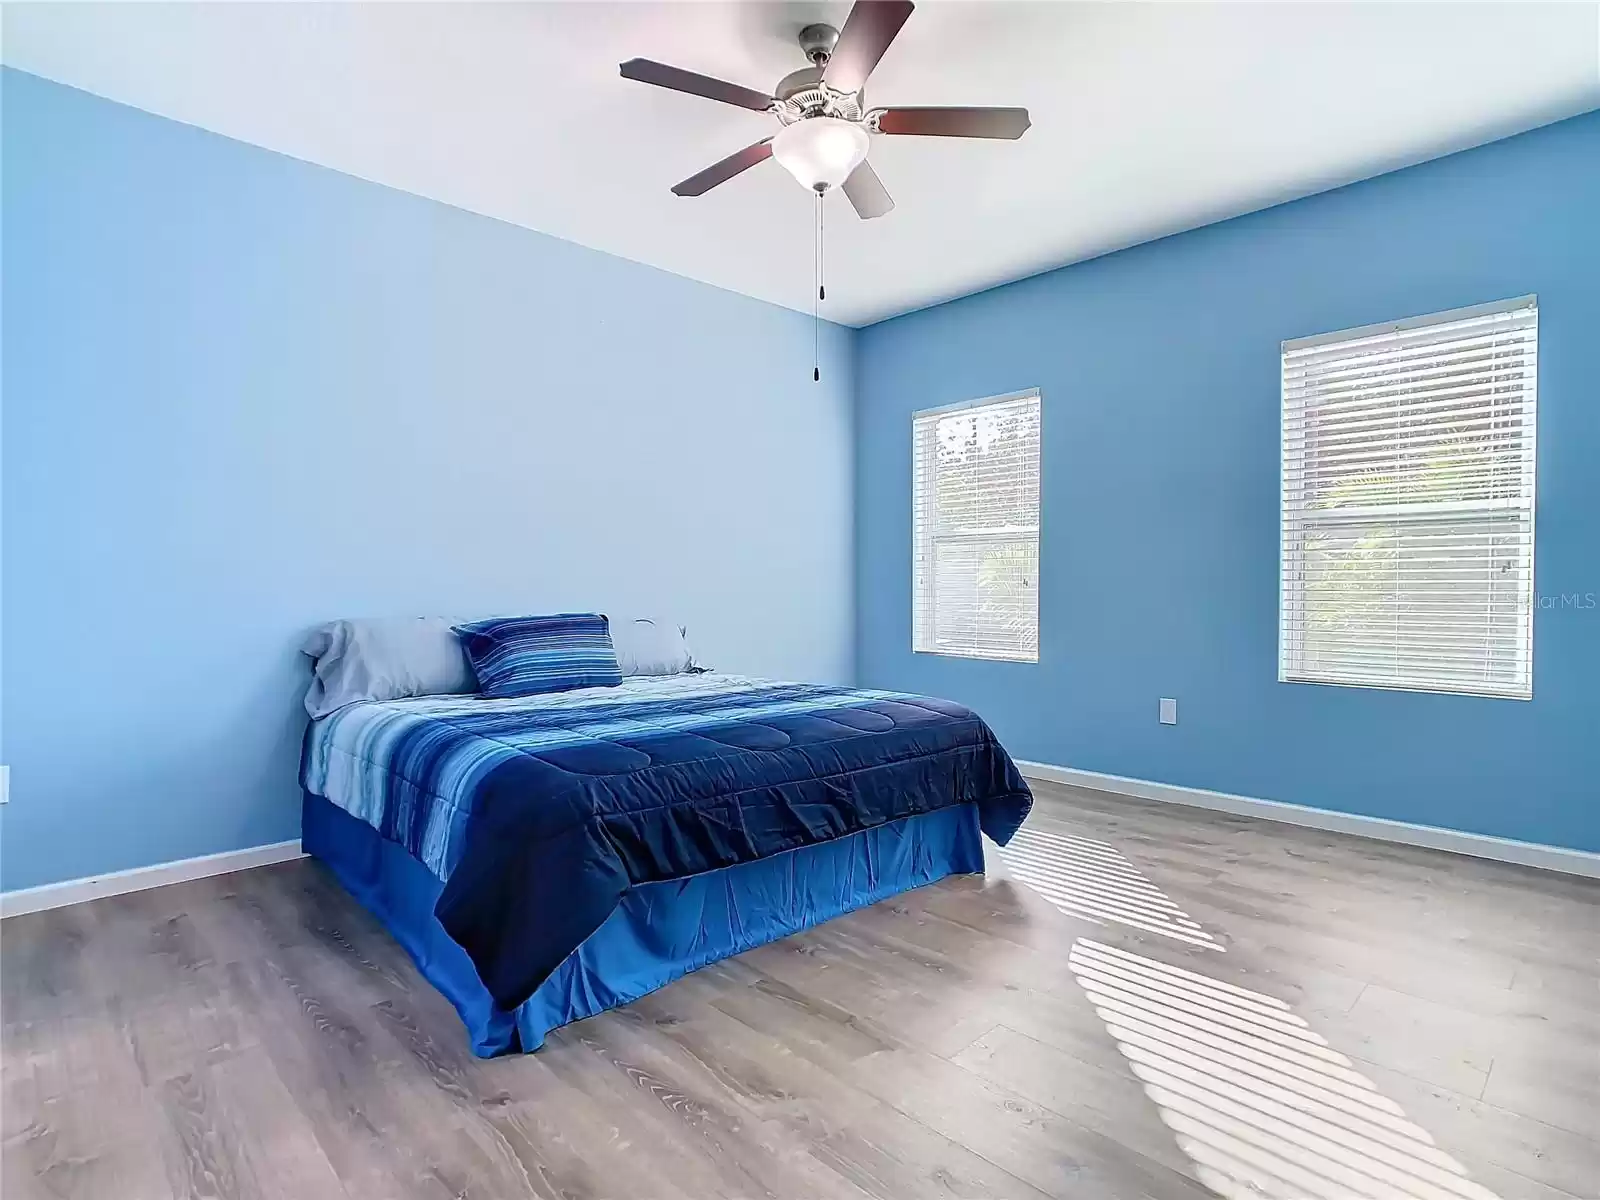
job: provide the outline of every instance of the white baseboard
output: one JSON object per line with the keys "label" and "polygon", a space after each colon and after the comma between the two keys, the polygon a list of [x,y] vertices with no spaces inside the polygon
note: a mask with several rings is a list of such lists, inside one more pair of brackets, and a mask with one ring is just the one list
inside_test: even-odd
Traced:
{"label": "white baseboard", "polygon": [[282,842],[0,893],[0,918],[4,918],[241,870],[303,857],[300,840]]}
{"label": "white baseboard", "polygon": [[1016,765],[1025,777],[1151,800],[1227,812],[1379,840],[1445,851],[1600,879],[1600,854],[1300,805],[1119,776],[1049,764],[1019,760]]}

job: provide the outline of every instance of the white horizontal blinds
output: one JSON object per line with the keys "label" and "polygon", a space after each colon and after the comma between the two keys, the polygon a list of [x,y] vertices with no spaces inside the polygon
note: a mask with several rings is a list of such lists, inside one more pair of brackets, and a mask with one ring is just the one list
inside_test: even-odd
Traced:
{"label": "white horizontal blinds", "polygon": [[1040,402],[1037,391],[913,416],[914,650],[924,652],[1005,660],[1038,661]]}
{"label": "white horizontal blinds", "polygon": [[1283,345],[1281,677],[1287,680],[1530,698],[1531,694],[1537,312],[1532,298]]}

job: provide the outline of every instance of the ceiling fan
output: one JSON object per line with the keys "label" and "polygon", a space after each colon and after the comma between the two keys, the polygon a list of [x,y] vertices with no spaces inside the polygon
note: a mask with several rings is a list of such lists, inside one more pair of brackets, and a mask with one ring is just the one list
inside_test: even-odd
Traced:
{"label": "ceiling fan", "polygon": [[776,115],[782,127],[777,133],[731,155],[671,188],[678,196],[699,196],[768,158],[774,158],[803,185],[819,194],[840,186],[861,218],[875,218],[890,212],[895,205],[867,160],[870,134],[1018,139],[1031,125],[1026,108],[978,107],[864,107],[864,85],[915,7],[909,0],[856,0],[841,31],[825,24],[812,24],[799,31],[800,46],[812,65],[785,76],[769,94],[638,57],[619,65],[622,77]]}

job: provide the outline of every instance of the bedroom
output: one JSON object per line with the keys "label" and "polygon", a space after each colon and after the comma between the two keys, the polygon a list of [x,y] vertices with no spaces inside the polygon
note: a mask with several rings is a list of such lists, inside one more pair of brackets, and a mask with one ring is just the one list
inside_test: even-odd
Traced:
{"label": "bedroom", "polygon": [[[1600,1172],[1600,804],[1600,481],[1600,12],[1594,4],[932,4],[867,6],[857,27],[887,31],[873,65],[845,4],[6,4],[1,8],[4,801],[0,808],[0,1190],[11,1196],[1234,1196],[1593,1197]],[[693,197],[670,189],[729,153],[807,124],[649,83],[625,64],[649,59],[760,90],[807,69],[806,26],[842,30],[829,111],[866,119],[868,160],[894,208],[839,186],[813,197],[781,154]],[[858,105],[865,65],[871,104],[1018,106],[1002,137],[903,136]],[[514,742],[511,767],[448,768]]]}

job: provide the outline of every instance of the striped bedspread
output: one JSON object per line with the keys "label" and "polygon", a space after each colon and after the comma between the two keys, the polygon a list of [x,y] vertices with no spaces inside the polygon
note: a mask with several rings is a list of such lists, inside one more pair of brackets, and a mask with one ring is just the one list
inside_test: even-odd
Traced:
{"label": "striped bedspread", "polygon": [[302,765],[302,785],[401,844],[446,884],[436,915],[468,953],[497,1003],[512,1009],[605,919],[628,887],[745,862],[952,804],[977,803],[984,832],[1004,844],[1032,806],[1027,786],[984,722],[960,704],[895,693],[704,674],[630,678],[619,686],[506,699],[444,696],[350,705],[310,725]]}

